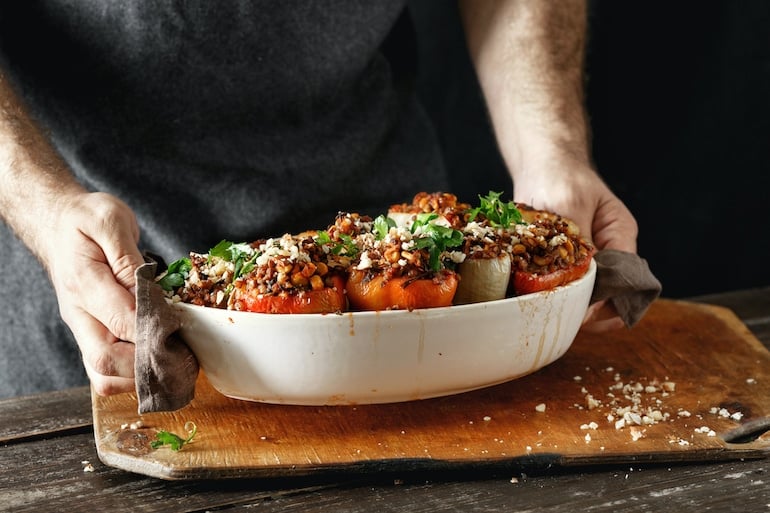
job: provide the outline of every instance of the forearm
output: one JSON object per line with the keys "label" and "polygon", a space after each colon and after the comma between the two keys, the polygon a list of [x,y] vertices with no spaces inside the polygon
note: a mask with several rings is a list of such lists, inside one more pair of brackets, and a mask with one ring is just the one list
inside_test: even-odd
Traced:
{"label": "forearm", "polygon": [[57,153],[30,117],[6,76],[0,70],[0,184],[0,215],[22,240],[43,261],[45,257],[44,244],[44,228],[53,226],[60,205],[74,193],[84,192]]}
{"label": "forearm", "polygon": [[514,182],[514,200],[529,203],[536,207],[551,210],[574,220],[586,236],[591,237],[599,249],[618,249],[631,252],[636,251],[637,226],[632,214],[607,186],[594,169],[590,153],[589,132],[583,92],[587,11],[586,0],[462,0],[460,4],[468,45],[487,104],[499,147]]}
{"label": "forearm", "polygon": [[586,19],[585,0],[529,0],[493,1],[463,0],[460,4],[469,50],[475,66],[504,159],[515,179],[529,169],[537,169],[547,160],[570,158],[589,163],[588,134],[583,95],[583,74]]}

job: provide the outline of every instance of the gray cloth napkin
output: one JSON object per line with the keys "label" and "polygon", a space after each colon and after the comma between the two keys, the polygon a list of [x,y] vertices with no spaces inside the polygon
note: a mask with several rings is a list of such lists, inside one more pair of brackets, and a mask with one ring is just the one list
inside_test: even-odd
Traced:
{"label": "gray cloth napkin", "polygon": [[136,323],[135,380],[139,413],[166,411],[175,411],[185,406],[193,399],[199,367],[196,357],[177,333],[180,323],[173,310],[166,302],[163,290],[155,282],[157,263],[151,262],[140,266],[135,273],[136,281]]}
{"label": "gray cloth napkin", "polygon": [[647,261],[635,254],[616,250],[600,250],[594,256],[597,266],[597,274],[593,292],[590,303],[607,300],[612,304],[627,327],[632,327],[643,317],[651,303],[660,296],[662,288],[661,283],[650,271]]}
{"label": "gray cloth napkin", "polygon": [[[142,266],[136,271],[137,333],[135,365],[136,389],[140,413],[177,410],[187,405],[193,399],[199,367],[196,357],[176,332],[180,324],[173,310],[166,302],[162,289],[155,283],[156,265],[153,261]],[[591,303],[607,299],[612,303],[627,326],[631,327],[641,319],[650,305],[661,293],[661,284],[650,271],[646,261],[635,254],[612,250],[601,250],[595,256],[597,267],[597,276]]]}

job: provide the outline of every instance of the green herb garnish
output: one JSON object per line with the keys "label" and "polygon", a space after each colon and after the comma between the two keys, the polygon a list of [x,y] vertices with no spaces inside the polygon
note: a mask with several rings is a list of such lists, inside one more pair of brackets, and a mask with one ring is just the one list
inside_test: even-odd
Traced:
{"label": "green herb garnish", "polygon": [[317,245],[331,245],[331,253],[338,256],[343,255],[353,258],[358,253],[359,249],[354,240],[350,235],[339,233],[339,241],[334,241],[326,230],[324,230],[319,232],[315,239]]}
{"label": "green herb garnish", "polygon": [[395,221],[388,217],[383,215],[379,215],[373,222],[373,226],[376,240],[382,240],[386,238],[389,232],[390,228],[393,228],[397,226]]}
{"label": "green herb garnish", "polygon": [[184,439],[178,435],[167,431],[159,431],[156,435],[156,440],[151,442],[151,446],[154,450],[167,445],[174,451],[178,451],[185,445],[191,442],[197,431],[197,427],[195,423],[191,422],[187,422],[184,427],[187,432],[188,430],[188,437]]}
{"label": "green herb garnish", "polygon": [[469,220],[474,220],[480,212],[493,226],[508,227],[514,224],[519,224],[523,222],[521,213],[518,209],[513,201],[504,202],[499,199],[503,192],[496,192],[490,191],[487,196],[483,196],[479,195],[480,202],[480,206],[471,210]]}
{"label": "green herb garnish", "polygon": [[225,240],[222,240],[215,246],[209,250],[209,255],[219,257],[231,262],[235,262],[240,259],[246,259],[252,256],[255,251],[248,243],[236,243]]}
{"label": "green herb garnish", "polygon": [[182,286],[189,275],[192,268],[191,262],[189,258],[182,258],[173,262],[169,265],[166,274],[157,282],[165,291],[172,291],[177,288]]}
{"label": "green herb garnish", "polygon": [[218,257],[234,264],[234,268],[233,281],[246,273],[247,275],[253,268],[256,260],[260,253],[247,243],[236,243],[225,240],[222,240],[215,246],[209,250],[209,256]]}
{"label": "green herb garnish", "polygon": [[418,249],[427,249],[429,253],[429,265],[432,271],[439,271],[441,268],[441,254],[448,249],[462,245],[464,238],[463,233],[450,227],[439,225],[434,222],[439,216],[434,213],[423,213],[417,215],[415,220],[411,228],[413,235],[419,227],[423,236],[413,239]]}
{"label": "green herb garnish", "polygon": [[333,241],[332,241],[328,231],[324,230],[318,232],[315,238],[315,240],[317,245],[332,244]]}

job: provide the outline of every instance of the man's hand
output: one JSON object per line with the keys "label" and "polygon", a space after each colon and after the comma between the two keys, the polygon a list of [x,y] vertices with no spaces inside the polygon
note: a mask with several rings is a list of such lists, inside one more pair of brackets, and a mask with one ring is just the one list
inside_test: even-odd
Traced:
{"label": "man's hand", "polygon": [[636,240],[638,233],[637,223],[629,210],[606,185],[594,170],[581,161],[567,160],[543,163],[533,170],[521,172],[514,191],[514,201],[530,204],[536,208],[552,211],[574,220],[580,228],[582,234],[590,239],[600,249],[615,249],[630,252],[636,252]]}
{"label": "man's hand", "polygon": [[[635,253],[638,230],[637,223],[629,210],[611,191],[594,171],[580,162],[558,162],[551,167],[546,165],[538,168],[539,172],[523,177],[514,190],[514,200],[526,203],[536,208],[556,212],[575,221],[584,235],[591,239],[598,249],[613,249]],[[583,329],[587,331],[604,331],[620,328],[625,325],[612,306],[605,301],[591,305],[584,321]]]}
{"label": "man's hand", "polygon": [[139,232],[133,212],[122,202],[111,195],[99,193],[81,193],[61,203],[61,212],[46,244],[46,250],[42,260],[48,269],[55,288],[62,317],[72,331],[79,345],[86,371],[96,392],[101,396],[134,390],[134,343],[135,304],[134,294],[135,281],[134,272],[144,261],[137,247]]}

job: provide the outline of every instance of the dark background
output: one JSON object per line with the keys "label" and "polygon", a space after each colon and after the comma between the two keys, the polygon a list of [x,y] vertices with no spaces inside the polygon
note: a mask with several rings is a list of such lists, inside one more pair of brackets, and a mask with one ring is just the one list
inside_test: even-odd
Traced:
{"label": "dark background", "polygon": [[[663,284],[663,296],[680,297],[770,285],[770,2],[759,0],[727,1],[629,2],[594,0],[590,8],[590,34],[587,52],[587,102],[593,135],[593,154],[598,171],[636,216],[640,228],[639,251]],[[494,190],[512,191],[495,144],[467,54],[454,1],[413,0],[411,5],[420,47],[419,92],[435,122],[453,180],[453,191],[467,201],[475,201],[476,194]]]}

